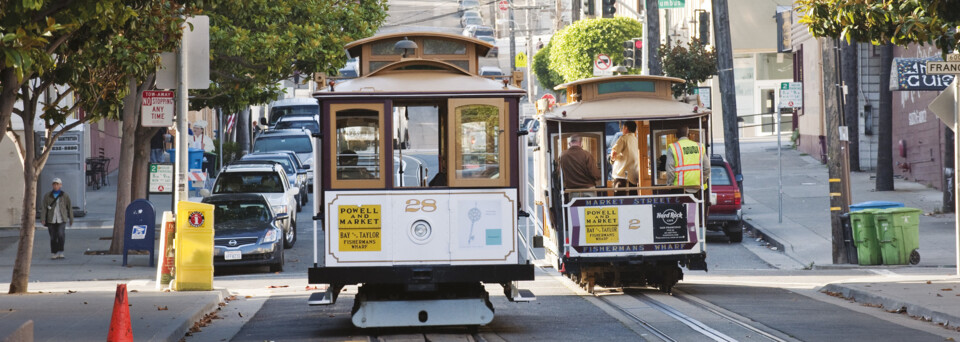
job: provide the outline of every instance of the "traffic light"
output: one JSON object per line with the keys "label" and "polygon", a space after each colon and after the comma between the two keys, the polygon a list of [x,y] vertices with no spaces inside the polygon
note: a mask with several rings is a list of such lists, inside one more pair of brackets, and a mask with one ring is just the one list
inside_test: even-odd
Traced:
{"label": "traffic light", "polygon": [[643,38],[634,38],[630,41],[633,43],[634,67],[643,69],[642,68],[644,62],[643,59]]}
{"label": "traffic light", "polygon": [[635,66],[634,62],[635,58],[634,41],[632,40],[628,40],[623,42],[623,54],[624,60],[622,65],[628,68],[634,68]]}
{"label": "traffic light", "polygon": [[595,0],[584,0],[582,4],[582,11],[584,15],[591,16],[595,15],[594,9],[595,7]]}
{"label": "traffic light", "polygon": [[616,11],[615,5],[616,3],[616,0],[602,0],[603,5],[602,6],[602,17],[605,18],[612,18]]}

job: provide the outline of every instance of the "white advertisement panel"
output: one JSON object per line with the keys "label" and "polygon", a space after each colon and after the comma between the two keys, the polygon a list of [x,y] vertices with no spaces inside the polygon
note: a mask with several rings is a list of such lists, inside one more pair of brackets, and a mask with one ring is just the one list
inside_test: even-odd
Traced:
{"label": "white advertisement panel", "polygon": [[516,191],[512,189],[468,190],[429,190],[425,189],[388,192],[346,191],[330,191],[325,193],[325,266],[380,266],[402,264],[517,264]]}

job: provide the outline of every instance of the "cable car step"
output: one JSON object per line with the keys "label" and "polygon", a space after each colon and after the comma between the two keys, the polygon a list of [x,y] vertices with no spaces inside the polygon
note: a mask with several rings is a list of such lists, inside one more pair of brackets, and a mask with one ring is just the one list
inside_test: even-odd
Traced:
{"label": "cable car step", "polygon": [[316,292],[311,294],[308,300],[308,305],[312,306],[321,305],[330,305],[335,304],[336,300],[331,287],[327,291],[321,292]]}
{"label": "cable car step", "polygon": [[447,326],[455,326],[464,325],[468,326],[489,324],[495,316],[492,307],[484,296],[476,298],[446,299],[420,300],[385,300],[361,301],[358,308],[352,317],[352,321],[355,326],[362,328],[385,327]]}

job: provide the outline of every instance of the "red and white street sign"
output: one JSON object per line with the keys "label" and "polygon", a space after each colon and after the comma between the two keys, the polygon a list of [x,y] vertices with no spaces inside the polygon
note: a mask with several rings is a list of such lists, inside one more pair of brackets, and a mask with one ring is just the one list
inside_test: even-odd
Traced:
{"label": "red and white street sign", "polygon": [[145,127],[168,127],[174,125],[174,114],[175,104],[173,91],[143,91],[142,94],[143,101],[141,107],[142,114],[141,125]]}
{"label": "red and white street sign", "polygon": [[609,56],[603,54],[599,54],[593,63],[594,69],[593,75],[597,76],[606,75],[612,75],[612,61]]}
{"label": "red and white street sign", "polygon": [[554,107],[552,106],[556,105],[556,99],[554,96],[554,95],[548,93],[542,96],[542,99],[546,99],[548,101],[548,105],[551,107]]}
{"label": "red and white street sign", "polygon": [[509,7],[509,5],[508,1],[504,0],[502,0],[498,2],[498,8],[503,11],[507,11]]}

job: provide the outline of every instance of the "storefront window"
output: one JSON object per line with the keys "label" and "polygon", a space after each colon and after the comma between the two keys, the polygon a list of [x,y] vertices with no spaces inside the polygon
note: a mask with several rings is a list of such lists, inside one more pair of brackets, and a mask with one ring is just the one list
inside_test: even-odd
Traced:
{"label": "storefront window", "polygon": [[756,59],[756,80],[793,80],[793,58],[792,54],[782,53],[759,53]]}

